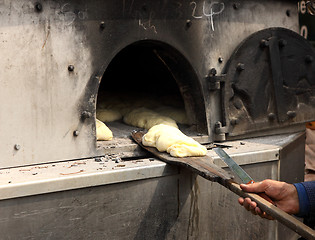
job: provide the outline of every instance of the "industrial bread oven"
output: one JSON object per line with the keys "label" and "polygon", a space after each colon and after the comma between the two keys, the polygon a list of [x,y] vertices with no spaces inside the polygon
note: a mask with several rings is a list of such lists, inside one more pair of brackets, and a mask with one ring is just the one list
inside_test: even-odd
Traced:
{"label": "industrial bread oven", "polygon": [[[315,119],[315,51],[298,33],[298,17],[297,4],[292,1],[226,1],[167,1],[126,0],[120,1],[42,1],[2,0],[0,4],[0,44],[1,60],[0,117],[1,143],[0,180],[1,232],[5,233],[4,239],[222,239],[240,239],[283,239],[294,234],[276,222],[267,222],[254,218],[235,206],[236,198],[225,190],[194,175],[186,170],[166,165],[142,151],[130,138],[131,131],[137,128],[125,124],[120,120],[107,124],[115,137],[110,141],[96,141],[96,109],[102,102],[117,96],[131,96],[135,98],[145,95],[165,104],[179,103],[185,110],[190,124],[179,125],[181,130],[206,145],[217,141],[230,147],[227,151],[257,179],[272,178],[291,182],[303,180],[304,154],[304,123]],[[213,156],[220,166],[224,166],[209,149],[209,155]]]}

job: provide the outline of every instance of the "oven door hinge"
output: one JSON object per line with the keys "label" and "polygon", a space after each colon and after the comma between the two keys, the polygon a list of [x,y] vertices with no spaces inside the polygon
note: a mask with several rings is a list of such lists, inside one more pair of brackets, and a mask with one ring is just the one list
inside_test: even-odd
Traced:
{"label": "oven door hinge", "polygon": [[207,75],[206,79],[208,83],[208,89],[211,91],[220,90],[221,88],[221,82],[225,82],[226,74],[218,75],[217,76],[215,72],[214,74],[210,72],[208,76]]}
{"label": "oven door hinge", "polygon": [[219,121],[218,120],[215,124],[215,130],[214,128],[215,134],[215,140],[218,141],[225,141],[226,139],[226,134],[228,133],[228,129],[227,126],[222,126],[222,123]]}

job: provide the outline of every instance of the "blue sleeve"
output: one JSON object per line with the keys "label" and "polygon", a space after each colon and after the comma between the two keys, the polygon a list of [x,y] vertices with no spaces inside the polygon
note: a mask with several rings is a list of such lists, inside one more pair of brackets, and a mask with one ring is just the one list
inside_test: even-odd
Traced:
{"label": "blue sleeve", "polygon": [[307,182],[303,182],[301,183],[304,187],[306,191],[309,201],[309,207],[310,207],[309,211],[309,215],[312,217],[314,217],[315,215],[315,181],[311,181]]}
{"label": "blue sleeve", "polygon": [[299,213],[295,216],[301,217],[305,217],[309,216],[310,208],[310,203],[309,199],[305,186],[301,183],[295,183],[294,186],[296,187],[298,195],[299,201]]}

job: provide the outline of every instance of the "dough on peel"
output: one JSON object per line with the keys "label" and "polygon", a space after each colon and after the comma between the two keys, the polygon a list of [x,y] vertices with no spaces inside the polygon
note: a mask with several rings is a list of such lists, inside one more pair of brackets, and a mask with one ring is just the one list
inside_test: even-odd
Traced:
{"label": "dough on peel", "polygon": [[98,119],[103,122],[110,122],[118,120],[122,118],[122,114],[119,111],[111,109],[97,109],[96,115],[97,119]]}
{"label": "dough on peel", "polygon": [[[147,146],[156,147],[157,145],[157,141],[161,136],[165,136],[166,138],[171,135],[180,134],[181,134],[181,131],[178,129],[174,127],[163,124],[153,126],[143,137],[142,140],[143,145]],[[167,147],[164,147],[166,149],[162,150],[160,151],[166,151]],[[163,147],[162,145],[161,148],[163,148]]]}
{"label": "dough on peel", "polygon": [[207,151],[206,147],[203,146],[199,144],[200,145],[189,145],[181,143],[176,143],[178,144],[174,144],[167,149],[167,152],[170,153],[171,156],[176,157],[180,157],[197,156],[205,156],[207,152]]}
{"label": "dough on peel", "polygon": [[166,125],[172,126],[176,128],[178,128],[178,127],[175,121],[169,117],[163,116],[154,111],[150,110],[146,108],[136,108],[130,112],[125,115],[123,121],[127,124],[138,127],[142,128],[149,129],[154,126],[162,123]]}
{"label": "dough on peel", "polygon": [[182,133],[179,129],[169,126],[162,124],[160,124],[153,127],[143,136],[142,141],[143,145],[148,146],[155,147],[161,152],[167,151],[171,156],[176,157],[201,156],[206,155],[207,151],[206,147],[202,146],[198,142]]}
{"label": "dough on peel", "polygon": [[103,140],[107,141],[108,140],[112,140],[113,136],[112,131],[101,121],[97,119],[96,120],[96,134],[97,140]]}

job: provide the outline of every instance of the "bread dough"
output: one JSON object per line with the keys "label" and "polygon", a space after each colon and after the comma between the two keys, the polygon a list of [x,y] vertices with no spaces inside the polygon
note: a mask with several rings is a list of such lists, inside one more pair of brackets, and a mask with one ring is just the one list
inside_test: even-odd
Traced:
{"label": "bread dough", "polygon": [[113,136],[112,131],[101,121],[97,119],[96,120],[96,134],[97,140],[103,140],[107,141],[108,140],[112,140]]}
{"label": "bread dough", "polygon": [[185,110],[186,109],[174,107],[168,106],[162,106],[157,108],[156,107],[155,111],[164,116],[170,117],[178,123],[183,124],[189,124],[189,123]]}
{"label": "bread dough", "polygon": [[152,127],[142,138],[142,142],[144,146],[156,147],[160,152],[165,152],[163,151],[169,152],[171,156],[176,157],[201,156],[206,155],[207,151],[206,147],[203,146],[193,139],[189,137],[184,134],[178,129],[174,127],[163,124],[159,124]]}
{"label": "bread dough", "polygon": [[122,118],[122,114],[119,111],[111,109],[97,109],[96,115],[97,119],[98,119],[103,122],[111,122],[119,120]]}
{"label": "bread dough", "polygon": [[173,126],[174,128],[178,128],[178,127],[175,121],[169,117],[163,116],[154,111],[150,110],[146,108],[137,108],[126,114],[123,119],[125,123],[134,126],[142,128],[149,129],[154,126],[162,123],[166,125]]}

